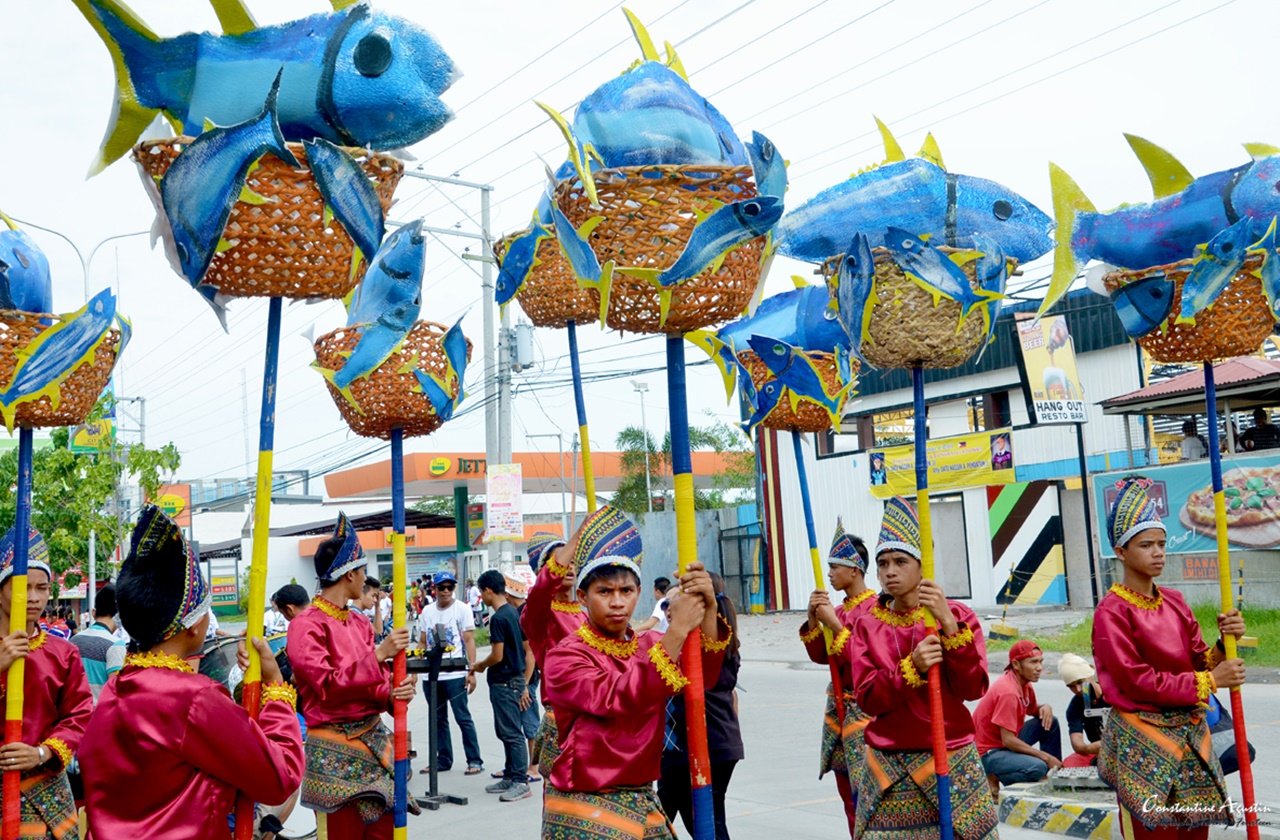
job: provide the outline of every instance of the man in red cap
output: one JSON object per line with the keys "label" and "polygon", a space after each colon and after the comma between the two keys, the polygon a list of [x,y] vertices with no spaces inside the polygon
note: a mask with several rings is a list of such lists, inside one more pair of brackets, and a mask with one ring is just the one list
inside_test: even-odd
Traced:
{"label": "man in red cap", "polygon": [[1004,675],[993,683],[974,713],[977,748],[994,795],[1000,784],[1038,781],[1045,778],[1050,770],[1062,766],[1060,729],[1049,704],[1038,704],[1032,684],[1040,679],[1043,669],[1043,652],[1033,641],[1019,640],[1012,646]]}

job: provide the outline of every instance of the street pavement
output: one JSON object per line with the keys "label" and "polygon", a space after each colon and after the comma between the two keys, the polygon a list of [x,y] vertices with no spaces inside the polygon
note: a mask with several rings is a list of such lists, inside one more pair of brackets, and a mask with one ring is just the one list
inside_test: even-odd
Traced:
{"label": "street pavement", "polygon": [[[825,668],[808,663],[795,634],[803,615],[743,616],[741,626],[744,660],[739,683],[739,707],[747,759],[738,765],[727,795],[728,822],[734,840],[767,840],[802,836],[809,840],[840,840],[849,836],[832,776],[817,780],[817,760],[824,691],[829,676]],[[468,797],[466,806],[449,805],[410,818],[409,837],[470,836],[476,832],[499,830],[503,836],[533,838],[539,835],[541,784],[535,784],[532,799],[504,804],[482,789],[492,781],[488,774],[466,777],[458,768],[439,776],[439,792]],[[1263,816],[1275,829],[1280,827],[1280,715],[1280,685],[1246,685],[1245,698],[1250,737],[1258,752],[1255,770],[1260,801],[1272,810]],[[486,771],[502,768],[502,749],[493,732],[492,716],[483,679],[469,705],[478,726]],[[1052,705],[1061,722],[1070,694],[1051,666],[1037,688],[1039,699]],[[409,708],[409,721],[416,749],[425,757],[427,738],[427,707],[421,692]],[[1026,840],[1047,836],[1040,832],[1001,825],[1001,836]],[[428,778],[417,771],[425,765],[421,758],[415,762],[411,790],[416,796],[425,793]],[[1005,653],[992,653],[993,673],[1003,668]],[[455,755],[462,753],[457,728],[452,725]],[[1232,776],[1232,790],[1239,801],[1239,776]],[[678,835],[688,835],[677,825]]]}

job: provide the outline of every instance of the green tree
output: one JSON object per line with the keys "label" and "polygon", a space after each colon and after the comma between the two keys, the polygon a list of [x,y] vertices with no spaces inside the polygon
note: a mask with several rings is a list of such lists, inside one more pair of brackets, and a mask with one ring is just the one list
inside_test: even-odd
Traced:
{"label": "green tree", "polygon": [[455,516],[454,499],[452,495],[449,496],[423,496],[410,507],[414,510],[421,513],[451,517]]}
{"label": "green tree", "polygon": [[[697,489],[694,493],[695,510],[714,509],[754,499],[756,478],[755,457],[748,440],[741,431],[722,421],[716,421],[708,426],[691,426],[689,431],[690,449],[696,451],[713,451],[725,456],[726,468],[712,477],[711,489]],[[670,509],[672,497],[671,484],[671,441],[669,433],[664,436],[661,448],[657,447],[652,437],[638,427],[631,426],[623,429],[615,439],[620,455],[621,478],[611,503],[628,513],[639,514],[648,511],[645,472],[645,451],[649,454],[650,485],[655,498],[662,497],[666,508]]]}
{"label": "green tree", "polygon": [[[154,497],[165,475],[177,470],[181,460],[177,447],[170,443],[158,449],[106,441],[97,452],[71,452],[69,429],[53,429],[49,446],[34,452],[32,480],[32,523],[48,543],[52,568],[58,574],[78,565],[87,572],[88,537],[91,531],[96,532],[98,579],[109,578],[113,570],[109,561],[117,544],[125,541],[130,523],[118,521],[107,504],[126,477],[137,483],[146,497]],[[16,518],[17,448],[0,455],[0,527],[9,528]],[[108,403],[105,396],[90,415],[91,420],[102,418]]]}

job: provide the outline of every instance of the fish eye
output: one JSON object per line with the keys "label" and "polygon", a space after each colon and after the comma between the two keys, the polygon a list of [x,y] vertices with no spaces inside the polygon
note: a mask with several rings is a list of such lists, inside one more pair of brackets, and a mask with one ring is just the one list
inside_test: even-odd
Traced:
{"label": "fish eye", "polygon": [[902,247],[906,249],[912,249],[916,243],[911,239],[904,239],[902,242]]}
{"label": "fish eye", "polygon": [[1013,214],[1013,207],[1008,201],[1002,200],[997,200],[992,206],[992,210],[993,214],[998,220],[1003,221],[1008,220]]}
{"label": "fish eye", "polygon": [[392,57],[391,45],[387,37],[377,32],[373,32],[361,38],[354,49],[353,60],[356,68],[361,75],[368,77],[378,77],[387,70],[391,63]]}
{"label": "fish eye", "polygon": [[823,314],[823,318],[828,321],[835,320],[837,316],[837,313],[832,311],[829,309],[824,309]]}
{"label": "fish eye", "polygon": [[742,206],[743,213],[748,216],[756,216],[762,211],[759,203],[755,201],[748,201]]}
{"label": "fish eye", "polygon": [[772,349],[774,354],[780,356],[785,355],[786,351],[784,347],[779,344],[775,344]]}

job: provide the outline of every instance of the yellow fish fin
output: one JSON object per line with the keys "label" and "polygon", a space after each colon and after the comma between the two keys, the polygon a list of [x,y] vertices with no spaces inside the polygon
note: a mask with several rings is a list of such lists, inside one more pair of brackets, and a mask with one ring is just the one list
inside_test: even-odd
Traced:
{"label": "yellow fish fin", "polygon": [[615,265],[614,261],[608,261],[602,267],[600,280],[597,286],[600,298],[600,326],[604,327],[609,306],[613,274],[615,270]]}
{"label": "yellow fish fin", "polygon": [[666,66],[676,73],[683,79],[688,80],[688,75],[686,70],[673,45],[668,41],[664,41],[664,47],[667,58],[666,61]]}
{"label": "yellow fish fin", "polygon": [[885,153],[885,163],[889,163],[903,161],[906,159],[903,149],[886,124],[877,117],[874,118],[883,142]]}
{"label": "yellow fish fin", "polygon": [[1165,149],[1141,137],[1125,133],[1124,137],[1139,160],[1150,180],[1155,198],[1160,199],[1180,192],[1193,182],[1194,178],[1184,165]]}
{"label": "yellow fish fin", "polygon": [[1076,215],[1080,212],[1096,212],[1095,208],[1075,181],[1060,167],[1050,161],[1049,165],[1054,215],[1056,224],[1055,233],[1054,268],[1050,283],[1037,313],[1037,319],[1045,314],[1066,292],[1078,272],[1079,262],[1073,251],[1071,242],[1074,231]]}
{"label": "yellow fish fin", "polygon": [[1243,143],[1244,147],[1253,159],[1256,160],[1277,155],[1280,155],[1280,147],[1271,144],[1254,142],[1252,143]]}
{"label": "yellow fish fin", "polygon": [[606,218],[600,214],[589,218],[577,229],[578,235],[585,241],[588,237],[601,222]]}
{"label": "yellow fish fin", "polygon": [[646,28],[636,15],[624,6],[623,11],[630,25],[632,33],[640,48],[644,60],[661,62],[661,58]]}
{"label": "yellow fish fin", "polygon": [[668,288],[664,288],[659,291],[660,311],[659,329],[664,327],[668,316],[672,300],[673,290]]}
{"label": "yellow fish fin", "polygon": [[242,0],[210,0],[212,6],[224,34],[231,35],[241,35],[258,28],[257,24],[248,8]]}
{"label": "yellow fish fin", "polygon": [[215,253],[223,253],[232,249],[239,244],[239,240],[234,238],[229,240],[224,238],[220,238],[216,247]]}
{"label": "yellow fish fin", "polygon": [[946,169],[940,149],[932,133],[928,133],[925,138],[916,156],[932,163],[945,171]]}
{"label": "yellow fish fin", "polygon": [[810,282],[801,276],[797,275],[792,275],[790,279],[791,279],[796,290],[806,288],[812,285]]}

